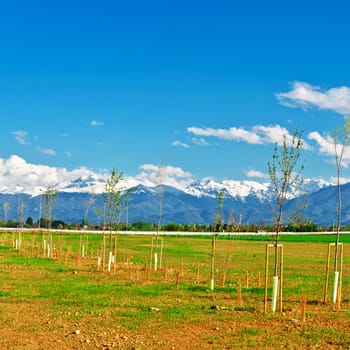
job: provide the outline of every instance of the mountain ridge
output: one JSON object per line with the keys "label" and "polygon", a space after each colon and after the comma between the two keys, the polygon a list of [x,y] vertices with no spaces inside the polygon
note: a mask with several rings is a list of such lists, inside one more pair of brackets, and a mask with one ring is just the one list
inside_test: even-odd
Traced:
{"label": "mountain ridge", "polygon": [[[274,204],[274,195],[271,184],[252,181],[243,181],[225,180],[221,182],[216,182],[210,179],[204,179],[180,188],[162,184],[163,201],[162,216],[161,220],[164,225],[171,222],[193,224],[209,224],[213,222],[217,205],[217,197],[221,191],[224,195],[222,214],[225,222],[230,220],[244,224],[268,224],[272,221]],[[72,223],[79,223],[85,218],[91,223],[102,223],[103,219],[96,209],[103,207],[103,197],[102,192],[105,184],[104,179],[96,176],[85,176],[57,186],[58,194],[55,200],[53,218]],[[331,208],[336,208],[336,187],[323,180],[305,180],[303,187],[293,189],[286,206],[288,210],[299,204],[301,200],[307,200],[307,208],[302,215],[320,225],[329,224],[334,221],[334,215]],[[159,218],[160,194],[160,186],[146,186],[141,183],[134,186],[128,202],[127,213],[126,211],[121,220],[131,222],[143,221],[156,223]],[[32,217],[34,221],[38,220],[39,216],[44,217],[44,200],[43,191],[27,193],[23,190],[19,193],[0,193],[0,213],[3,207],[1,219],[5,217],[5,203],[9,204],[7,218],[18,219],[18,209],[19,201],[23,202],[23,218]],[[345,214],[344,222],[350,221],[350,215]],[[350,184],[341,187],[350,192]],[[347,198],[343,203],[344,211],[347,207]],[[94,189],[98,188],[100,193]]]}
{"label": "mountain ridge", "polygon": [[[261,182],[249,180],[225,180],[218,182],[207,178],[195,181],[185,185],[168,185],[191,195],[199,197],[217,197],[218,193],[220,192],[229,197],[236,197],[242,199],[249,196],[254,195],[263,201],[267,198],[271,199],[271,195],[273,191],[271,183],[267,182]],[[100,194],[104,192],[107,176],[89,175],[85,176],[80,176],[70,181],[67,181],[53,186],[58,192],[79,193],[85,193]],[[310,193],[333,184],[322,179],[306,179],[302,186],[292,189],[289,198],[293,198],[306,193]],[[43,194],[46,188],[42,186],[26,187],[17,184],[12,190],[8,188],[1,188],[0,193],[5,194],[28,194],[34,196]],[[155,188],[159,185],[147,186],[141,182],[137,182],[133,179],[131,180],[124,180],[119,183],[119,188],[124,189],[134,188],[139,185],[143,185],[150,188]]]}

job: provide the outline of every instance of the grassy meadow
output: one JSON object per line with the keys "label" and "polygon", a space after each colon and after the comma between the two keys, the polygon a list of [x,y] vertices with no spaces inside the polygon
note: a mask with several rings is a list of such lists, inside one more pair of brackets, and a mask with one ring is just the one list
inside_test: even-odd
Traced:
{"label": "grassy meadow", "polygon": [[[215,289],[210,291],[210,277],[212,240],[210,236],[160,236],[158,240],[158,270],[154,271],[152,259],[155,248],[156,237],[143,235],[112,235],[114,261],[108,273],[107,265],[110,237],[106,236],[106,259],[100,258],[103,247],[102,235],[19,232],[3,232],[0,236],[0,326],[6,332],[0,336],[0,348],[15,349],[115,349],[178,349],[289,348],[308,349],[313,348],[346,349],[350,347],[350,341],[347,329],[350,322],[349,302],[350,290],[350,256],[347,250],[350,235],[342,235],[341,240],[344,245],[342,289],[342,302],[338,310],[331,301],[333,275],[330,271],[327,300],[324,304],[325,283],[328,243],[334,242],[334,236],[282,236],[283,252],[283,308],[274,314],[270,310],[274,254],[273,248],[268,250],[268,289],[267,311],[264,311],[266,244],[272,244],[273,237],[261,236],[218,236],[215,247]],[[331,247],[330,267],[332,271],[334,247]],[[302,301],[306,297],[305,317],[303,317]],[[48,243],[52,247],[48,258]]]}

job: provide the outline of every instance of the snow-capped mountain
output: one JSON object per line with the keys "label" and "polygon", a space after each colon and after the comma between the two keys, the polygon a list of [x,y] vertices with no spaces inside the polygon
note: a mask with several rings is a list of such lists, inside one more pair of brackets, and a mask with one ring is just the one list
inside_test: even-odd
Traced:
{"label": "snow-capped mountain", "polygon": [[[12,155],[6,160],[0,160],[0,176],[1,180],[0,189],[0,193],[5,194],[25,194],[33,196],[37,196],[43,194],[48,186],[53,186],[58,192],[67,193],[83,193],[98,194],[103,193],[106,182],[110,175],[106,173],[97,173],[85,168],[81,168],[70,171],[64,168],[57,168],[33,164],[27,162],[22,158],[16,155]],[[171,175],[164,178],[163,184],[173,187],[187,194],[201,198],[215,198],[219,192],[223,193],[225,197],[243,200],[253,196],[261,201],[269,200],[273,194],[272,188],[268,182],[225,180],[218,182],[208,178],[190,183],[186,181],[177,181],[176,176],[172,178]],[[148,173],[144,172],[134,177],[128,177],[124,178],[120,185],[123,188],[133,188],[139,185],[150,187],[157,187],[160,179],[151,172]],[[315,180],[305,180],[304,185],[299,189],[292,189],[293,196],[298,196],[304,193],[311,193],[330,184],[325,181],[319,179]],[[178,169],[176,173],[178,176]]]}
{"label": "snow-capped mountain", "polygon": [[[128,203],[128,222],[142,221],[157,222],[159,216],[160,194],[163,194],[162,223],[172,222],[183,223],[211,223],[214,216],[219,192],[224,194],[223,217],[242,218],[242,222],[257,223],[266,223],[271,221],[272,209],[275,205],[273,188],[268,182],[225,180],[219,182],[208,178],[190,183],[191,175],[174,168],[169,169],[169,175],[172,170],[175,175],[164,177],[160,188],[159,183],[158,168],[150,165],[144,167],[142,172],[135,177],[126,177],[120,184],[122,189],[133,188]],[[52,185],[58,192],[55,202],[54,218],[68,222],[81,222],[82,218],[86,218],[89,207],[88,222],[93,223],[102,222],[98,214],[103,204],[102,194],[110,174],[97,174],[86,168],[81,168],[70,171],[64,168],[57,168],[27,163],[23,158],[14,155],[5,160],[0,160],[0,176],[1,180],[0,193],[0,220],[18,220],[19,212],[25,218],[31,216],[35,221],[43,213],[42,209],[45,205],[45,190]],[[333,223],[337,198],[337,187],[321,179],[305,179],[303,185],[290,191],[286,206],[293,208],[300,199],[306,202],[305,217],[319,224]],[[350,222],[350,183],[342,185],[342,205],[344,222]]]}
{"label": "snow-capped mountain", "polygon": [[[205,179],[192,183],[184,189],[185,193],[198,197],[206,197],[217,198],[218,193],[222,192],[226,198],[232,198],[244,200],[249,197],[254,197],[261,201],[272,200],[274,193],[271,183],[267,182],[245,181],[225,180],[221,182],[216,182],[209,179]],[[292,188],[291,192],[288,198],[290,199],[314,192],[331,185],[331,183],[321,179],[306,179],[300,187],[296,188]]]}
{"label": "snow-capped mountain", "polygon": [[76,192],[83,193],[102,193],[104,190],[106,182],[106,178],[101,176],[93,175],[89,175],[85,176],[81,176],[67,183],[59,184],[56,189],[61,192],[67,192],[72,193]]}
{"label": "snow-capped mountain", "polygon": [[[199,198],[202,197],[217,198],[218,193],[222,192],[226,198],[233,198],[243,200],[249,197],[254,197],[261,201],[271,200],[274,194],[272,186],[269,182],[246,181],[224,180],[220,183],[210,179],[204,179],[190,183],[185,187],[174,187],[185,193]],[[70,182],[57,185],[58,192],[79,193],[84,193],[99,194],[104,192],[106,181],[106,176],[88,175],[90,176],[82,176],[75,179]],[[331,185],[331,183],[321,179],[306,179],[301,187],[292,189],[289,199],[314,192],[320,189]],[[121,182],[120,187],[125,189],[134,188],[139,185],[144,185],[144,184],[129,180]],[[144,186],[150,188],[155,188],[159,186]]]}
{"label": "snow-capped mountain", "polygon": [[192,183],[184,189],[185,193],[198,197],[206,197],[217,198],[218,193],[223,193],[224,197],[230,197],[239,199],[243,200],[247,197],[253,195],[262,200],[270,198],[269,183],[262,183],[251,181],[243,181],[225,180],[221,182],[216,182],[212,180],[208,179],[197,181]]}
{"label": "snow-capped mountain", "polygon": [[[275,204],[274,193],[271,184],[252,181],[245,181],[225,180],[221,182],[217,182],[210,179],[205,179],[191,183],[185,187],[177,188],[164,184],[160,186],[146,186],[135,181],[128,180],[121,183],[121,188],[133,188],[128,203],[128,222],[144,221],[156,223],[159,216],[160,194],[163,194],[162,223],[170,223],[168,222],[206,224],[213,222],[218,195],[221,191],[224,195],[223,214],[224,220],[242,218],[242,222],[257,223],[267,223],[271,221],[272,208]],[[86,211],[93,201],[94,207],[90,208],[88,220],[91,224],[101,222],[97,208],[103,204],[102,194],[108,177],[87,175],[77,177],[73,180],[64,182],[56,186],[58,193],[55,203],[55,210],[54,217],[65,222],[81,222],[86,215]],[[308,207],[305,212],[307,217],[321,224],[333,222],[332,208],[336,199],[336,187],[323,180],[305,180],[302,187],[292,190],[288,206],[306,195]],[[18,204],[23,202],[23,218],[31,216],[36,221],[40,214],[40,209],[44,204],[45,199],[42,195],[46,188],[29,188],[17,185],[14,192],[0,191],[0,220],[6,218],[18,219]],[[342,187],[348,191],[350,188],[350,184]],[[345,199],[342,207],[346,208]],[[343,215],[350,220],[350,215]]]}
{"label": "snow-capped mountain", "polygon": [[304,179],[302,185],[297,188],[293,188],[292,190],[293,194],[292,198],[298,197],[302,195],[307,195],[316,192],[321,189],[334,185],[334,184],[331,183],[323,179]]}

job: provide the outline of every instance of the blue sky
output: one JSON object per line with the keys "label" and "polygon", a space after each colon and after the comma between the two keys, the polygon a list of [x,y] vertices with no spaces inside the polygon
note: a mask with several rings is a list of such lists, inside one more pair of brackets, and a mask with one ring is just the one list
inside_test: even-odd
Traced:
{"label": "blue sky", "polygon": [[[305,164],[304,176],[329,179],[335,176],[331,144],[326,135],[344,123],[344,117],[350,114],[350,59],[348,18],[350,5],[347,1],[176,1],[14,1],[0,4],[0,115],[1,125],[0,154],[3,170],[11,164],[5,161],[15,154],[29,164],[65,169],[70,172],[82,168],[97,172],[110,171],[114,166],[129,176],[135,176],[161,165],[180,179],[197,179],[206,178],[244,180],[266,180],[267,164],[272,155],[274,144],[285,134],[296,128],[302,130],[308,147],[303,153]],[[342,176],[350,178],[345,168]],[[350,157],[346,153],[344,165]]]}

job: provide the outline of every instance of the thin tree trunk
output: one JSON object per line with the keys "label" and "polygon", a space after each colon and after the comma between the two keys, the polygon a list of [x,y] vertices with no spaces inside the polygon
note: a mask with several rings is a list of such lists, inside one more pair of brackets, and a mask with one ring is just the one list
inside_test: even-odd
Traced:
{"label": "thin tree trunk", "polygon": [[338,252],[339,238],[341,223],[341,195],[340,176],[340,167],[338,166],[337,176],[338,196],[337,218],[337,227],[336,234],[335,251],[334,270],[335,273],[338,269]]}
{"label": "thin tree trunk", "polygon": [[279,234],[281,229],[282,211],[282,205],[280,205],[279,212],[279,213],[276,230],[275,245],[275,251],[274,270],[274,276],[277,276],[278,274],[278,261],[279,257],[278,252]]}

